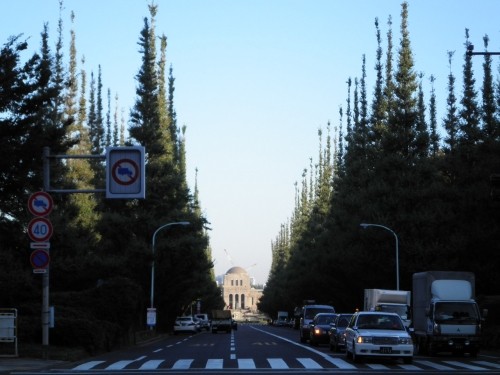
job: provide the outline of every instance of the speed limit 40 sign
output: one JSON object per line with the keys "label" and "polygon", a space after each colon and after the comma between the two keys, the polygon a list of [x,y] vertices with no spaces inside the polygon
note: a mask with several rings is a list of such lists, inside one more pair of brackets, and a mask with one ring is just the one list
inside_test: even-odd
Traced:
{"label": "speed limit 40 sign", "polygon": [[53,232],[53,228],[51,223],[48,219],[41,217],[35,217],[29,222],[28,227],[28,234],[31,239],[36,242],[45,242],[49,240]]}

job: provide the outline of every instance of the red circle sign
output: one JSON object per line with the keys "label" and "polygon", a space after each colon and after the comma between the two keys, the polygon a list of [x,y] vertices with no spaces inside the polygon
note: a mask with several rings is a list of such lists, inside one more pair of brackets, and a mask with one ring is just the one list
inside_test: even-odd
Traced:
{"label": "red circle sign", "polygon": [[39,242],[44,242],[49,240],[53,232],[53,228],[51,223],[47,218],[38,217],[31,220],[28,225],[28,234],[30,238],[34,241]]}
{"label": "red circle sign", "polygon": [[28,201],[28,208],[31,213],[36,216],[45,216],[49,215],[52,210],[53,206],[53,202],[52,197],[47,193],[42,191],[38,191],[40,192],[33,193],[30,197]]}
{"label": "red circle sign", "polygon": [[30,257],[30,261],[34,269],[45,269],[49,265],[50,259],[49,253],[45,250],[39,249],[32,252]]}
{"label": "red circle sign", "polygon": [[131,159],[121,159],[116,161],[112,168],[112,172],[111,174],[113,179],[117,184],[122,185],[130,185],[134,183],[138,179],[139,175],[139,167],[135,161]]}

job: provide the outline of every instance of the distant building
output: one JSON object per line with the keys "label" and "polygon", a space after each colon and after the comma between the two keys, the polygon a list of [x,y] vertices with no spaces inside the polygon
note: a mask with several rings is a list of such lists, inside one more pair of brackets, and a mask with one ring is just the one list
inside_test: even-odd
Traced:
{"label": "distant building", "polygon": [[229,269],[224,276],[221,287],[224,301],[225,301],[226,307],[235,310],[248,310],[253,312],[257,312],[257,304],[262,295],[262,289],[256,289],[251,285],[253,284],[252,280],[245,269],[236,266]]}

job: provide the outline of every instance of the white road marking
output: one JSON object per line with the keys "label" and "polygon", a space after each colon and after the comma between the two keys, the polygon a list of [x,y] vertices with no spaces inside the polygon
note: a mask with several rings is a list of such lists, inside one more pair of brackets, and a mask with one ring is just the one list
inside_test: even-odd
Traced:
{"label": "white road marking", "polygon": [[173,369],[189,369],[193,360],[194,359],[180,359],[175,362],[172,368]]}
{"label": "white road marking", "polygon": [[285,361],[283,359],[279,358],[268,358],[267,360],[271,367],[271,368],[276,369],[287,369],[289,368]]}

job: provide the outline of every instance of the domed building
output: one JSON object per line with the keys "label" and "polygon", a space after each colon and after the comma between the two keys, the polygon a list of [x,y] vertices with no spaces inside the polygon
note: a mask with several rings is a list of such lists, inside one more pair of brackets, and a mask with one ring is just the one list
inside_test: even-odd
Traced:
{"label": "domed building", "polygon": [[257,311],[257,304],[262,295],[262,289],[256,289],[252,286],[251,279],[246,270],[241,267],[236,266],[229,269],[223,277],[222,290],[223,298],[227,307],[234,310],[249,310],[255,312]]}

